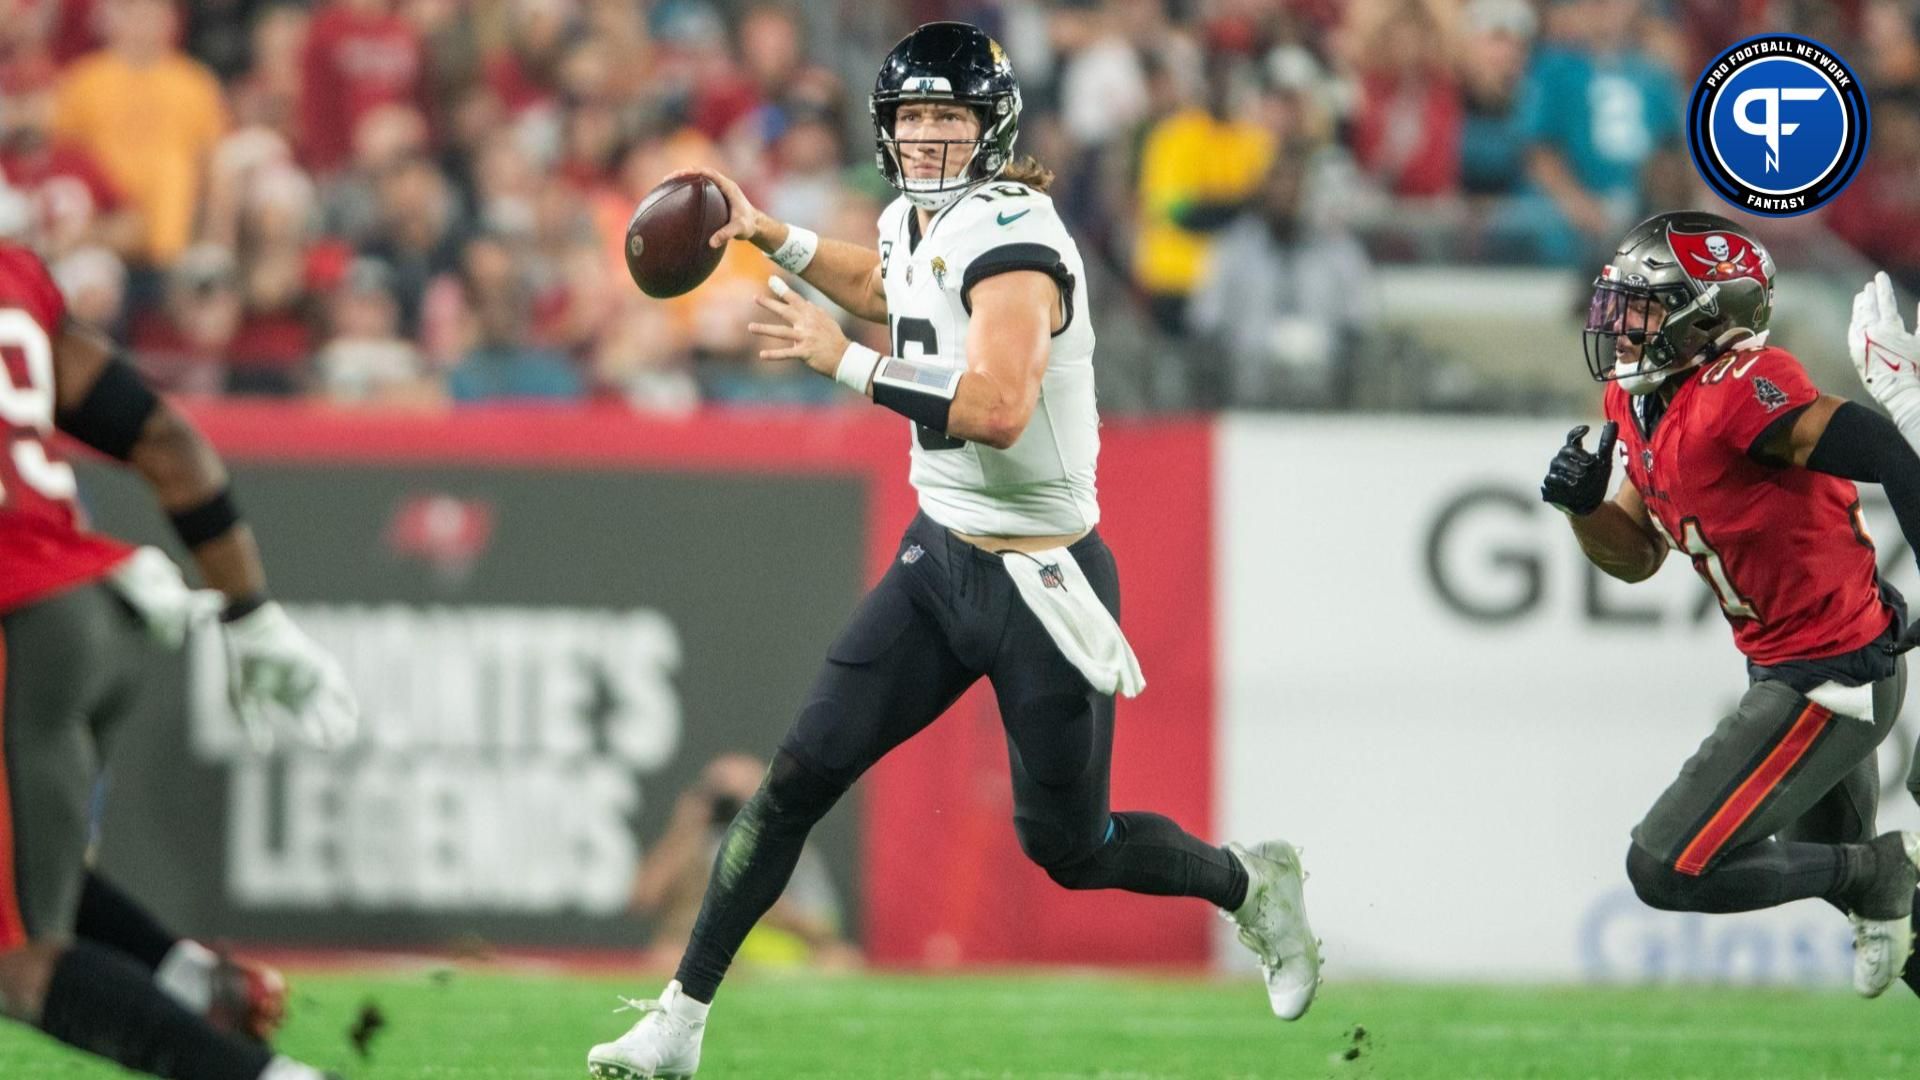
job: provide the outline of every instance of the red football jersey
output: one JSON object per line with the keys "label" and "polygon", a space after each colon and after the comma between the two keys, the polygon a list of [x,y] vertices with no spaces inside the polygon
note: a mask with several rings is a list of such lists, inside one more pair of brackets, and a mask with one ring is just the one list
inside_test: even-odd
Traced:
{"label": "red football jersey", "polygon": [[1891,613],[1879,596],[1875,550],[1861,520],[1858,494],[1853,482],[1805,469],[1772,467],[1754,462],[1746,452],[1769,424],[1820,395],[1796,357],[1777,347],[1733,352],[1699,371],[1676,392],[1649,439],[1643,433],[1632,397],[1616,384],[1606,390],[1605,416],[1618,424],[1627,477],[1636,486],[1669,547],[1688,556],[1719,599],[1741,652],[1760,665],[1837,655],[1866,645],[1886,629]]}
{"label": "red football jersey", "polygon": [[65,302],[36,254],[25,248],[0,242],[0,614],[20,608],[52,594],[102,577],[131,552],[129,545],[85,530],[78,507],[75,474],[53,448],[55,405],[53,341],[65,316]]}

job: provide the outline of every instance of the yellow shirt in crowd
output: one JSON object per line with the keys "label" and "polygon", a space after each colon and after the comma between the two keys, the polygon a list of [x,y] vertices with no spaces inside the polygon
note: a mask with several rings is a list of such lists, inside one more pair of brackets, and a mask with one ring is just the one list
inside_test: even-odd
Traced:
{"label": "yellow shirt in crowd", "polygon": [[56,92],[55,131],[85,147],[143,216],[147,257],[161,265],[168,263],[191,242],[208,156],[228,126],[218,79],[200,63],[178,52],[139,67],[103,50],[77,60],[63,76]]}
{"label": "yellow shirt in crowd", "polygon": [[1237,201],[1252,195],[1268,168],[1274,150],[1271,133],[1259,124],[1218,120],[1203,109],[1191,109],[1166,118],[1149,133],[1143,147],[1140,171],[1140,230],[1135,251],[1135,280],[1150,293],[1181,295],[1188,294],[1202,277],[1209,238],[1174,225],[1174,210],[1184,203]]}

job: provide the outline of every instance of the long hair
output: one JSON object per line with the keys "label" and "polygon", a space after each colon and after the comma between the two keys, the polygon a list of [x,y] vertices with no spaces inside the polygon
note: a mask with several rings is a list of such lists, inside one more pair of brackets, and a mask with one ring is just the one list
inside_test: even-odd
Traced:
{"label": "long hair", "polygon": [[1055,178],[1054,172],[1042,164],[1029,153],[1017,157],[1001,171],[1000,178],[1008,181],[1025,185],[1037,191],[1045,193]]}

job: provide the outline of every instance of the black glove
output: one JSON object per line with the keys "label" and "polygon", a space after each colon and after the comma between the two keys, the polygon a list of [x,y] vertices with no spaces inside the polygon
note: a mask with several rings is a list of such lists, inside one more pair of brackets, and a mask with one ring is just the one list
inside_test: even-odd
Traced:
{"label": "black glove", "polygon": [[1613,452],[1618,432],[1617,422],[1609,421],[1603,426],[1595,453],[1589,454],[1581,444],[1590,427],[1581,424],[1570,431],[1566,442],[1551,462],[1540,492],[1544,501],[1573,516],[1585,516],[1597,509],[1606,496],[1611,473]]}

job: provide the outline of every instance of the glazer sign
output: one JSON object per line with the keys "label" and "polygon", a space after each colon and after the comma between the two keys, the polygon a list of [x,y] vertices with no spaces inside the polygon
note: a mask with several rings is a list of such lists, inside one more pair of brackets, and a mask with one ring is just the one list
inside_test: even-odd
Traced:
{"label": "glazer sign", "polygon": [[225,767],[228,780],[226,876],[229,895],[241,904],[292,909],[375,908],[392,910],[615,914],[623,909],[639,854],[632,829],[644,796],[640,779],[671,762],[682,740],[682,707],[674,676],[681,663],[681,640],[672,623],[656,610],[606,611],[512,607],[393,606],[292,605],[293,617],[340,659],[365,707],[362,745],[338,755],[296,753],[274,760],[254,756],[226,705],[222,654],[214,635],[200,635],[193,648],[189,723],[194,756]]}
{"label": "glazer sign", "polygon": [[[1595,623],[1649,626],[1675,622],[1719,624],[1720,604],[1703,582],[1682,604],[1652,591],[1630,594],[1631,585],[1612,579],[1580,557],[1562,515],[1541,502],[1537,490],[1497,482],[1458,490],[1439,504],[1430,517],[1423,544],[1425,577],[1440,602],[1457,616],[1477,623],[1502,624],[1530,618],[1552,602],[1550,567],[1570,554],[1579,566],[1578,604],[1584,617]],[[1904,587],[1913,559],[1877,487],[1863,486],[1862,503],[1873,530],[1882,571]]]}

